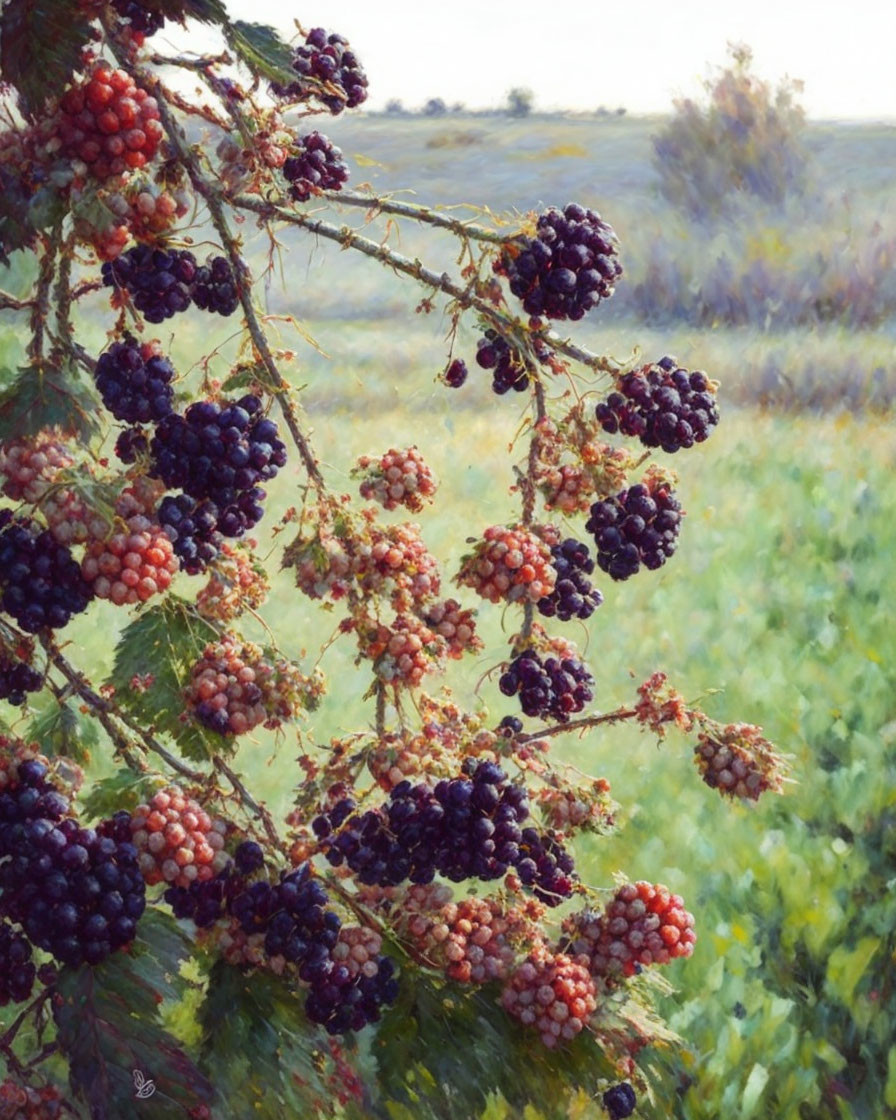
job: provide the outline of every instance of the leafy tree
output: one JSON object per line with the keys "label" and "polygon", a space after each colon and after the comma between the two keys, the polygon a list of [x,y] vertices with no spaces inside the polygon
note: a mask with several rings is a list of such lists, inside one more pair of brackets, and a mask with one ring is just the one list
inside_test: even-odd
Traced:
{"label": "leafy tree", "polygon": [[507,96],[507,106],[506,111],[510,116],[519,118],[528,116],[532,111],[534,100],[534,94],[530,89],[523,87],[512,87]]}

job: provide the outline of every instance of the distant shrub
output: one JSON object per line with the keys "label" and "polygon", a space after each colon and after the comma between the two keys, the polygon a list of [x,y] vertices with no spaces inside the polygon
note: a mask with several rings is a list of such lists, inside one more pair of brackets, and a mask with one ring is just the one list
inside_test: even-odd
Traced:
{"label": "distant shrub", "polygon": [[531,89],[520,87],[514,87],[508,92],[507,97],[506,111],[510,116],[518,118],[528,116],[532,111],[534,100],[534,95]]}
{"label": "distant shrub", "polygon": [[710,101],[704,106],[690,99],[676,100],[674,116],[654,138],[654,164],[660,176],[660,191],[668,201],[700,219],[729,209],[739,196],[749,195],[770,203],[781,203],[789,194],[801,192],[805,186],[806,154],[803,143],[804,111],[796,99],[802,84],[786,78],[774,89],[751,72],[752,51],[740,43],[729,47],[732,64],[703,83]]}
{"label": "distant shrub", "polygon": [[448,110],[445,101],[441,98],[431,98],[425,104],[422,111],[424,116],[441,116],[446,114]]}

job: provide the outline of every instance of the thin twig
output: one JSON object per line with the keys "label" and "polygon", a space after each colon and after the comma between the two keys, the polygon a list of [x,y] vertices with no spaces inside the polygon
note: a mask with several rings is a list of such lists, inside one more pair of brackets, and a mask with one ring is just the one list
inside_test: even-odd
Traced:
{"label": "thin twig", "polygon": [[636,717],[637,713],[635,709],[627,708],[620,708],[611,712],[583,718],[579,720],[553,725],[528,734],[515,736],[515,742],[522,743],[550,737],[562,734],[585,730],[603,724],[619,722]]}
{"label": "thin twig", "polygon": [[268,810],[251,795],[239,777],[220,756],[215,755],[212,760],[215,768],[225,775],[245,807],[260,819],[270,842],[276,849],[286,853],[285,845],[278,834],[272,817]]}
{"label": "thin twig", "polygon": [[378,212],[410,218],[415,221],[446,229],[463,239],[471,239],[499,244],[504,244],[512,235],[504,234],[473,222],[448,216],[430,207],[417,204],[396,201],[388,197],[360,194],[343,191],[325,191],[322,196],[332,202],[354,206],[365,207]]}

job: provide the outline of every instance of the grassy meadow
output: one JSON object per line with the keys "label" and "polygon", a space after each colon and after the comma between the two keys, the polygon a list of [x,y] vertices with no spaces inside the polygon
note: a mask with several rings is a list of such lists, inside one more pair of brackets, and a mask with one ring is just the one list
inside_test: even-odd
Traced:
{"label": "grassy meadow", "polygon": [[[672,733],[664,743],[617,729],[558,740],[558,751],[582,769],[608,777],[627,824],[619,835],[577,844],[583,879],[606,886],[616,871],[666,884],[683,895],[696,916],[699,939],[694,957],[667,970],[678,991],[665,1010],[690,1046],[683,1059],[668,1058],[669,1078],[636,1115],[781,1120],[896,1117],[896,1046],[892,1046],[896,859],[896,670],[891,571],[896,548],[896,450],[890,410],[896,390],[896,218],[887,210],[896,128],[813,125],[811,197],[777,214],[749,208],[712,230],[686,222],[658,196],[650,154],[657,119],[461,117],[392,119],[374,116],[326,123],[352,168],[351,187],[410,192],[399,196],[447,205],[461,201],[503,215],[575,200],[597,209],[618,231],[625,273],[616,296],[568,333],[583,344],[622,360],[668,354],[721,380],[722,422],[707,444],[665,459],[678,472],[685,517],[679,551],[664,568],[620,584],[600,581],[606,601],[587,624],[565,624],[595,673],[599,709],[629,701],[638,682],[662,668],[681,691],[718,719],[758,723],[792,760],[795,781],[785,796],[750,809],[728,805],[700,782],[685,742]],[[446,359],[446,319],[413,312],[422,293],[378,264],[294,231],[284,234],[263,294],[276,345],[295,354],[287,365],[329,485],[351,491],[350,469],[359,454],[416,443],[442,482],[435,504],[418,518],[426,541],[442,562],[445,591],[469,537],[516,516],[518,497],[507,492],[524,447],[513,445],[524,407],[514,394],[498,399],[474,361],[476,324],[463,325],[454,349],[471,367],[469,383],[456,393],[436,381]],[[345,640],[322,655],[331,689],[313,723],[318,743],[372,721],[372,706],[360,704],[369,679]],[[282,572],[262,613],[287,653],[314,658],[339,619],[301,596]],[[517,620],[483,602],[478,618],[486,649],[445,678],[466,701],[486,706],[496,720],[512,709],[487,672],[501,660]],[[263,737],[241,747],[237,761],[249,784],[281,814],[300,775],[292,735]],[[98,678],[110,665],[119,612],[98,603],[66,631],[71,656]],[[340,219],[439,269],[453,269],[452,249],[434,230],[364,222],[364,211],[343,208]],[[189,316],[159,337],[185,370],[208,348],[207,325]],[[83,343],[95,351],[111,321],[101,296],[87,306]],[[290,466],[269,490],[271,511],[293,504],[300,474]],[[236,346],[219,323],[211,375],[224,377]],[[285,536],[272,540],[273,511],[257,536],[273,571]],[[256,263],[263,263],[269,245],[247,225],[243,231]],[[21,343],[8,336],[2,344],[9,361]],[[264,638],[262,624],[249,621],[248,637]],[[568,533],[582,536],[582,522],[565,522]]]}

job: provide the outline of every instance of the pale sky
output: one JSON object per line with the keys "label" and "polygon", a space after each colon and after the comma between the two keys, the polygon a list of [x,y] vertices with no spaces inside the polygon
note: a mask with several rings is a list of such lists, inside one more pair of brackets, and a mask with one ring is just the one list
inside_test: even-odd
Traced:
{"label": "pale sky", "polygon": [[380,108],[393,97],[412,109],[434,96],[476,108],[502,105],[511,86],[528,86],[535,94],[536,107],[585,109],[624,106],[632,113],[666,112],[677,95],[700,96],[702,79],[726,59],[727,41],[745,41],[753,47],[756,73],[776,84],[784,75],[804,80],[803,104],[812,118],[867,118],[896,121],[896,1],[886,0],[725,0],[495,0],[261,0],[225,0],[232,18],[269,23],[291,38],[296,17],[309,29],[319,25],[347,36],[361,59],[370,80],[369,107]]}

